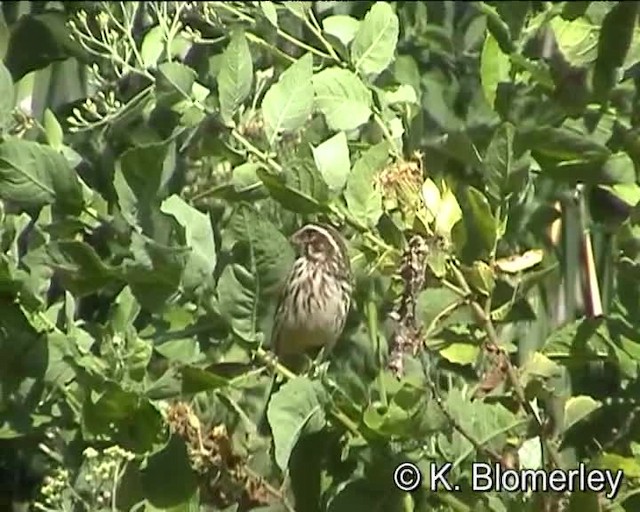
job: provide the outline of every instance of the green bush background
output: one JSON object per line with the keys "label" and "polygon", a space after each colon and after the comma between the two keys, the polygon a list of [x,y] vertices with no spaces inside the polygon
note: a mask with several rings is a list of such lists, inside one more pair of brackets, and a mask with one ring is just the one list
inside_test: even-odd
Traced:
{"label": "green bush background", "polygon": [[[0,34],[0,510],[138,510],[386,511],[637,510],[640,457],[636,416],[640,357],[639,290],[640,38],[637,2],[3,2]],[[292,375],[269,358],[269,338],[277,294],[294,256],[286,238],[312,219],[335,223],[348,240],[356,287],[347,327],[326,374]],[[520,468],[571,468],[579,464],[625,472],[622,490],[613,500],[596,493],[473,492],[468,485],[473,461],[489,461]],[[454,463],[450,478],[460,492],[430,491],[427,478],[413,494],[394,488],[392,470],[403,461],[414,461],[428,477],[430,464]],[[269,403],[270,436],[258,432],[273,370],[286,379]]]}

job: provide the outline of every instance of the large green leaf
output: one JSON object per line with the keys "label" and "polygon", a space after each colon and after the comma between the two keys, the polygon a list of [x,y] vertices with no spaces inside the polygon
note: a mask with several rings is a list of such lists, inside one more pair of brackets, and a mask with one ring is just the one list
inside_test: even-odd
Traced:
{"label": "large green leaf", "polygon": [[[67,19],[63,12],[50,10],[46,12],[28,14],[20,18],[12,28],[7,53],[4,62],[15,80],[19,80],[30,72],[47,67],[52,63],[65,60],[71,57],[85,58],[86,56],[80,44],[72,39],[66,23]],[[36,32],[40,37],[32,37]]]}
{"label": "large green leaf", "polygon": [[117,285],[120,276],[117,269],[104,263],[93,248],[85,243],[73,240],[60,240],[47,245],[48,262],[55,271],[66,289],[78,296],[90,294],[108,286]]}
{"label": "large green leaf", "polygon": [[244,204],[238,207],[233,216],[229,225],[229,233],[236,241],[248,244],[251,255],[251,260],[250,264],[260,282],[260,293],[271,294],[277,291],[293,262],[294,252],[286,238],[271,222],[260,215],[248,205]]}
{"label": "large green leaf", "polygon": [[[186,502],[197,490],[197,476],[191,467],[185,444],[177,436],[173,436],[166,447],[150,456],[141,474],[141,484],[144,490],[146,497],[149,502],[162,510],[166,510]],[[173,478],[166,479],[166,471],[168,467],[172,468]]]}
{"label": "large green leaf", "polygon": [[[458,388],[448,393],[446,400],[446,408],[458,424],[475,439],[483,439],[483,446],[494,449],[499,449],[503,446],[509,431],[516,430],[520,423],[513,413],[499,403],[492,404],[476,400],[471,402]],[[450,435],[438,434],[438,445],[445,455],[447,460],[454,461],[468,457],[474,458],[474,448],[466,437],[455,431]]]}
{"label": "large green leaf", "polygon": [[289,210],[300,213],[317,213],[325,210],[329,192],[327,184],[320,173],[316,168],[313,160],[294,158],[286,163],[283,173],[279,175],[274,175],[263,169],[258,169],[256,173],[269,192],[271,196]]}
{"label": "large green leaf", "polygon": [[530,156],[528,152],[523,152],[514,147],[516,128],[511,123],[504,123],[495,132],[484,157],[483,162],[486,173],[487,191],[494,201],[500,201],[507,198],[510,194],[521,190],[528,175]]}
{"label": "large green leaf", "polygon": [[77,213],[82,205],[82,191],[80,183],[75,173],[69,166],[65,158],[50,147],[37,143],[11,137],[5,139],[0,145],[0,198],[26,208],[37,208],[54,203],[70,213]]}
{"label": "large green leaf", "polygon": [[460,203],[463,214],[462,219],[454,228],[454,243],[464,259],[469,262],[479,259],[488,260],[495,250],[498,234],[498,223],[493,215],[487,198],[479,191],[472,187],[466,187],[463,192]]}
{"label": "large green leaf", "polygon": [[313,149],[314,158],[317,166],[325,181],[330,190],[335,193],[341,192],[345,185],[350,171],[350,161],[349,150],[344,132],[339,132]]}
{"label": "large green leaf", "polygon": [[598,43],[598,52],[593,77],[593,86],[594,96],[600,101],[605,101],[609,93],[618,82],[618,74],[624,63],[632,42],[640,5],[636,2],[620,2],[613,7],[606,16],[601,27]]}
{"label": "large green leaf", "polygon": [[347,45],[353,40],[358,30],[360,23],[360,21],[348,15],[335,15],[326,17],[322,20],[322,24],[324,32],[337,38],[342,44]]}
{"label": "large green leaf", "polygon": [[389,160],[389,146],[384,142],[372,147],[357,160],[347,181],[346,189],[344,194],[349,212],[365,226],[374,226],[382,214],[382,194],[376,182],[377,176]]}
{"label": "large green leaf", "polygon": [[147,236],[133,232],[131,242],[131,255],[124,260],[123,265],[125,277],[138,301],[146,308],[150,310],[160,310],[167,306],[167,301],[177,294],[182,280],[182,276],[188,260],[190,250],[181,246],[168,246],[151,239]]}
{"label": "large green leaf", "polygon": [[497,92],[499,84],[510,80],[511,64],[509,56],[502,52],[495,38],[488,32],[482,50],[480,67],[482,87],[485,97],[490,106],[494,106]]}
{"label": "large green leaf", "polygon": [[560,50],[569,63],[575,66],[579,66],[593,63],[597,56],[597,52],[599,28],[591,23],[587,18],[581,17],[569,22],[557,16],[550,21],[550,25],[554,32]]}
{"label": "large green leaf", "polygon": [[352,71],[333,67],[322,71],[313,77],[313,84],[316,106],[325,117],[330,128],[334,130],[353,130],[366,123],[372,113],[372,93]]}
{"label": "large green leaf", "polygon": [[312,64],[313,60],[311,54],[306,54],[293,64],[280,76],[278,81],[267,90],[262,102],[262,111],[267,135],[271,144],[275,142],[277,136],[282,133],[292,132],[302,127],[312,113],[313,103],[313,96],[308,93],[312,88]]}
{"label": "large green leaf", "polygon": [[304,436],[321,430],[326,423],[324,407],[327,401],[327,397],[322,387],[305,377],[298,377],[286,383],[274,394],[269,403],[267,416],[273,432],[275,449],[275,460],[282,471],[286,471],[292,451],[299,439]]}
{"label": "large green leaf", "polygon": [[156,84],[156,91],[158,102],[163,105],[171,106],[183,100],[191,98],[191,91],[196,79],[196,74],[194,70],[184,64],[173,61],[161,64],[158,68],[158,76]]}
{"label": "large green leaf", "polygon": [[185,231],[187,247],[191,250],[183,275],[183,284],[186,290],[194,290],[207,283],[211,278],[216,265],[216,251],[212,228],[209,217],[189,205],[176,195],[172,195],[163,202],[160,210],[173,216]]}
{"label": "large green leaf", "polygon": [[12,119],[12,115],[15,104],[16,97],[14,88],[13,79],[9,71],[2,62],[0,65],[0,133],[4,133]]}
{"label": "large green leaf", "polygon": [[151,144],[134,147],[124,152],[116,162],[113,183],[118,199],[120,209],[125,219],[133,226],[137,225],[142,217],[148,217],[151,205],[155,204],[162,194],[163,188],[169,178],[168,173],[173,171],[165,164],[169,145],[165,142]]}
{"label": "large green leaf", "polygon": [[251,90],[253,79],[253,65],[246,37],[242,31],[237,31],[232,34],[230,42],[223,54],[219,72],[217,76],[221,113],[223,120],[228,123],[237,109],[248,96]]}
{"label": "large green leaf", "polygon": [[248,258],[245,265],[235,264],[226,266],[219,279],[217,287],[217,295],[221,313],[231,325],[236,334],[245,340],[254,340],[258,331],[263,327],[262,322],[264,316],[273,316],[275,302],[283,282],[291,267],[294,255],[293,250],[286,239],[276,227],[249,206],[241,204],[232,216],[227,233],[236,242],[247,248]]}
{"label": "large green leaf", "polygon": [[351,46],[351,62],[358,72],[366,76],[377,75],[386,69],[393,61],[399,33],[399,22],[397,16],[389,4],[385,2],[378,2],[373,5],[360,24]]}

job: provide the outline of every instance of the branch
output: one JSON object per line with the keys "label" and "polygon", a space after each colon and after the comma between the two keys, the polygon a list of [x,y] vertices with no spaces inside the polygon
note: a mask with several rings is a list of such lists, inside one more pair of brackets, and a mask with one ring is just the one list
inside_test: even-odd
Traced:
{"label": "branch", "polygon": [[[526,397],[525,392],[519,381],[518,377],[509,356],[500,345],[497,333],[489,315],[487,315],[484,309],[477,301],[470,299],[469,303],[479,323],[487,335],[488,343],[486,347],[504,356],[507,376],[518,401],[528,415],[535,419],[540,437],[543,442],[552,463],[555,467],[561,467],[556,452],[550,446],[546,437],[544,425],[529,401]],[[449,265],[454,275],[456,283],[464,293],[466,297],[473,297],[472,291],[466,280],[456,265]]]}

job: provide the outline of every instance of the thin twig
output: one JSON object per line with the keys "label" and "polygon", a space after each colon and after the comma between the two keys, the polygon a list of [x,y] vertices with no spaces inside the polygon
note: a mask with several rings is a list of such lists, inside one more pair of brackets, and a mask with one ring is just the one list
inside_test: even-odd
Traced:
{"label": "thin twig", "polygon": [[[507,376],[519,402],[529,416],[535,419],[540,436],[546,448],[552,463],[555,467],[561,467],[556,453],[549,444],[544,434],[545,430],[543,423],[529,401],[527,400],[524,389],[522,388],[515,370],[508,355],[500,345],[498,336],[490,317],[486,315],[483,307],[474,300],[470,300],[469,303],[479,323],[487,335],[488,343],[488,347],[505,356],[504,358]],[[459,269],[454,265],[450,265],[453,274],[458,285],[467,297],[471,297],[472,293],[471,289]]]}
{"label": "thin twig", "polygon": [[503,460],[501,455],[495,451],[485,446],[471,435],[451,414],[447,408],[434,383],[429,379],[426,380],[436,402],[449,423],[456,431],[471,443],[477,452],[485,454],[496,462],[501,463]]}
{"label": "thin twig", "polygon": [[[297,375],[280,363],[278,361],[274,354],[260,347],[255,352],[255,354],[259,360],[275,370],[279,374],[289,380],[297,377]],[[344,413],[335,406],[328,412],[332,416],[348,430],[352,434],[356,437],[364,438],[365,437],[360,430],[357,424]]]}

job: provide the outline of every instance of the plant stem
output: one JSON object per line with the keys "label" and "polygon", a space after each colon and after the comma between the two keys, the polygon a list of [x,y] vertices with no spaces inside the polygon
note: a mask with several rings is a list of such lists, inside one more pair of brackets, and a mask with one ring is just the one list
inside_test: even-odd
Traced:
{"label": "plant stem", "polygon": [[[298,47],[324,59],[330,59],[331,56],[301,41],[279,28],[277,28],[276,33],[284,39]],[[242,12],[225,2],[220,2],[216,4],[216,6],[224,9],[241,19],[255,25],[256,22],[254,18]]]}
{"label": "plant stem", "polygon": [[[255,355],[263,362],[272,368],[276,370],[276,372],[288,379],[293,379],[297,377],[297,375],[283,365],[279,363],[273,354],[261,347],[260,347],[255,351]],[[328,412],[352,434],[356,437],[364,438],[365,437],[360,431],[358,425],[343,412],[335,406]]]}
{"label": "plant stem", "polygon": [[[516,395],[518,401],[524,409],[527,414],[535,420],[540,437],[549,454],[552,464],[556,467],[560,467],[556,452],[549,445],[548,441],[544,435],[544,427],[538,415],[526,397],[525,392],[520,383],[518,377],[509,357],[500,345],[499,338],[489,315],[486,314],[484,309],[476,300],[469,300],[469,303],[479,323],[487,335],[489,346],[504,356],[507,376]],[[472,293],[471,289],[466,280],[456,265],[452,264],[450,268],[458,285],[467,297],[471,297]]]}
{"label": "plant stem", "polygon": [[342,64],[342,61],[335,51],[331,44],[326,40],[322,34],[320,26],[312,10],[309,10],[309,19],[305,20],[305,23],[309,29],[323,45],[333,60],[338,64]]}

